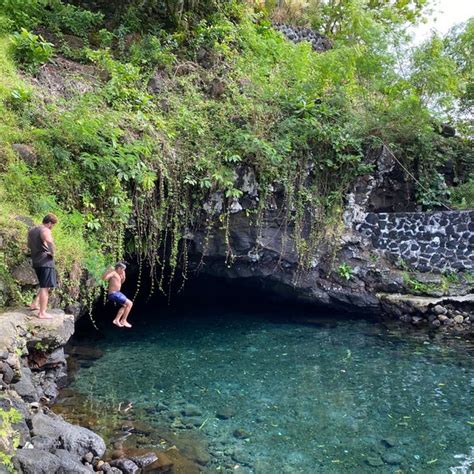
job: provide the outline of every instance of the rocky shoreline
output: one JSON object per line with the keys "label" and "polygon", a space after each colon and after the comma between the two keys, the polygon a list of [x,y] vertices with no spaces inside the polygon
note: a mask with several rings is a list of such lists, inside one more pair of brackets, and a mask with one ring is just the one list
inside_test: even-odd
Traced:
{"label": "rocky shoreline", "polygon": [[136,474],[142,472],[167,472],[172,465],[166,456],[162,459],[155,453],[145,453],[129,458],[122,455],[108,462],[103,458],[106,452],[106,445],[103,439],[91,430],[68,422],[47,407],[58,397],[58,390],[67,384],[67,365],[64,347],[74,332],[74,317],[59,310],[53,310],[54,318],[50,320],[40,320],[25,310],[12,310],[0,314],[0,474],[12,472],[30,474],[91,473]]}
{"label": "rocky shoreline", "polygon": [[391,319],[398,318],[400,322],[410,324],[414,326],[443,333],[448,333],[456,335],[462,335],[466,337],[472,337],[474,333],[474,294],[469,294],[461,296],[451,296],[435,297],[395,294],[378,294],[379,297],[386,312],[391,315]]}

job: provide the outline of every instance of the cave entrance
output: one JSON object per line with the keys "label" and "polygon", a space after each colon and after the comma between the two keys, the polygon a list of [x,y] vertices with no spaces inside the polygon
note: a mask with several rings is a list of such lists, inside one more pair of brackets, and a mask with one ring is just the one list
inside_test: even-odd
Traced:
{"label": "cave entrance", "polygon": [[[370,319],[370,316],[345,311],[298,300],[290,289],[283,287],[277,292],[274,287],[269,288],[260,280],[250,278],[246,279],[233,279],[201,275],[190,278],[179,290],[173,290],[170,297],[157,290],[151,290],[149,280],[143,284],[130,314],[130,322],[138,326],[154,324],[160,319],[164,321],[184,319],[215,317],[217,313],[226,318],[239,317],[250,315],[257,319],[298,324],[302,323],[320,325],[334,324],[337,320],[354,319]],[[105,297],[99,300],[94,309],[92,319],[100,332],[119,328],[110,328],[111,322],[119,308],[111,303],[105,303]],[[90,317],[85,316],[79,321],[77,331],[79,338],[82,333],[90,334],[95,329]],[[122,289],[127,296],[133,298],[137,283],[133,273]]]}

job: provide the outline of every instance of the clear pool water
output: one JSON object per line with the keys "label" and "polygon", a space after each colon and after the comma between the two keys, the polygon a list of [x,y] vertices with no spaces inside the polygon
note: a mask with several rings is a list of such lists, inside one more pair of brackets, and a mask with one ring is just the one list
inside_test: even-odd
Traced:
{"label": "clear pool water", "polygon": [[369,320],[340,318],[335,313],[318,317],[285,307],[263,311],[231,311],[218,307],[164,310],[146,316],[135,314],[135,327],[131,330],[110,329],[102,343],[103,356],[78,370],[73,388],[98,402],[128,400],[151,427],[168,429],[177,434],[193,432],[207,441],[210,460],[202,468],[204,472],[297,473],[445,472],[470,473],[474,468],[474,377],[473,346],[463,341],[435,342],[423,333],[410,334]]}

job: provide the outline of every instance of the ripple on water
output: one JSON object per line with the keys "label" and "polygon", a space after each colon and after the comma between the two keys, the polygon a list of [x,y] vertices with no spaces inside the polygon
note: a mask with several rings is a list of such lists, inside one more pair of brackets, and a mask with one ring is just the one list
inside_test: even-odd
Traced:
{"label": "ripple on water", "polygon": [[[216,310],[211,314],[183,313],[180,318],[168,319],[162,314],[152,323],[137,325],[133,332],[112,331],[103,344],[104,354],[90,366],[79,369],[73,388],[98,401],[129,400],[138,408],[143,408],[148,422],[157,427],[167,426],[177,432],[194,432],[207,439],[211,456],[210,467],[242,465],[246,472],[272,473],[355,472],[468,472],[473,462],[473,370],[472,347],[459,343],[451,346],[430,341],[425,337],[402,336],[371,321],[342,319],[329,325],[289,324],[270,315],[226,313]],[[186,410],[193,405],[194,412]]]}

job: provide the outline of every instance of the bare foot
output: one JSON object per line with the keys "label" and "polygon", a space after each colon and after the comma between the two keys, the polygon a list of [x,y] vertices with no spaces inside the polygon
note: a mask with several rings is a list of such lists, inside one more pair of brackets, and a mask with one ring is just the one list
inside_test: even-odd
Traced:
{"label": "bare foot", "polygon": [[38,316],[39,319],[53,319],[53,316],[47,313],[39,313]]}
{"label": "bare foot", "polygon": [[123,325],[119,322],[121,321],[115,320],[113,320],[113,324],[119,327],[123,327]]}
{"label": "bare foot", "polygon": [[122,326],[129,328],[133,327],[132,326],[131,324],[126,321],[125,320],[122,324]]}

